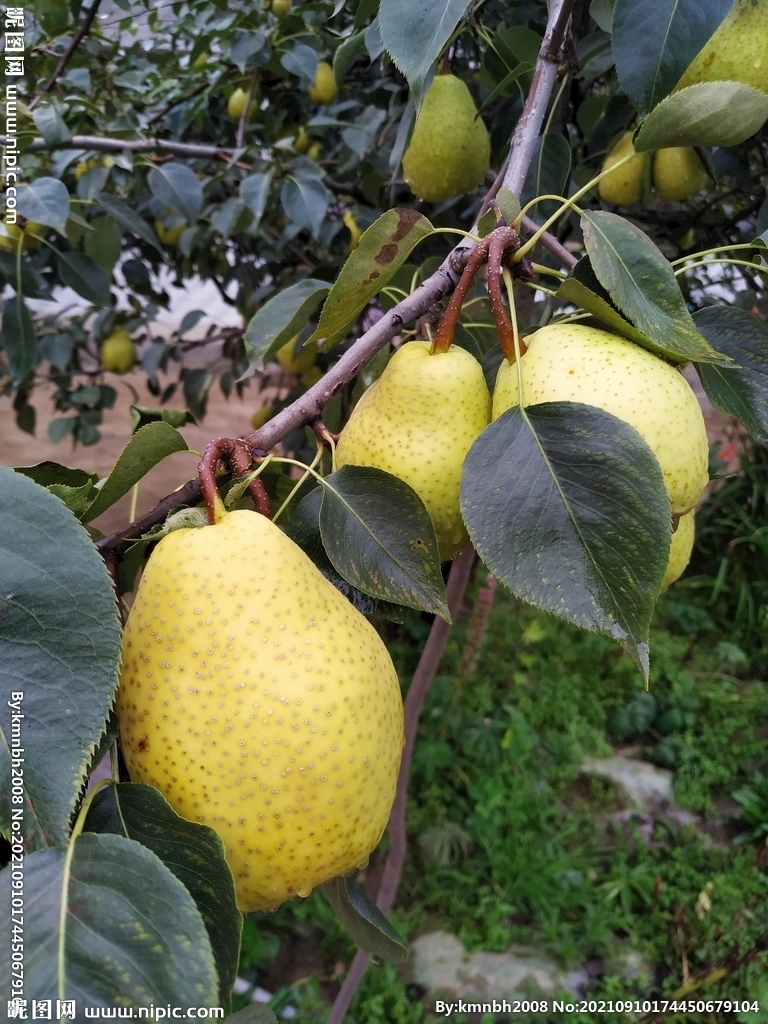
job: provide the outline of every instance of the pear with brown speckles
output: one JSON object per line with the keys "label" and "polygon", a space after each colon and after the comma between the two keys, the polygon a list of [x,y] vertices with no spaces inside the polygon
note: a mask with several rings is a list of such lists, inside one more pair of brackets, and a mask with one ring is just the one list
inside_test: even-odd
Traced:
{"label": "pear with brown speckles", "polygon": [[470,447],[490,421],[491,402],[481,366],[469,352],[454,345],[447,352],[430,355],[430,342],[410,342],[396,351],[382,375],[363,395],[342,432],[336,450],[336,464],[338,468],[348,464],[378,468],[400,478],[414,489],[423,501],[433,521],[441,558],[451,559],[469,542],[459,507],[459,495],[463,462]]}
{"label": "pear with brown speckles", "polygon": [[305,896],[317,885],[353,871],[378,844],[391,811],[404,739],[402,701],[397,675],[385,645],[368,621],[320,574],[308,557],[269,520],[250,511],[233,511],[212,526],[174,531],[159,542],[146,567],[124,631],[120,682],[116,704],[123,752],[132,780],[156,786],[181,816],[211,826],[222,836],[242,912],[271,909],[294,895]]}
{"label": "pear with brown speckles", "polygon": [[[524,406],[555,401],[572,401],[600,408],[631,425],[641,434],[660,464],[673,513],[682,515],[694,507],[708,482],[708,443],[703,416],[695,395],[680,371],[645,349],[616,335],[583,325],[557,324],[540,329],[526,339],[529,348],[520,361]],[[497,376],[493,401],[493,419],[518,403],[518,368],[503,361]]]}

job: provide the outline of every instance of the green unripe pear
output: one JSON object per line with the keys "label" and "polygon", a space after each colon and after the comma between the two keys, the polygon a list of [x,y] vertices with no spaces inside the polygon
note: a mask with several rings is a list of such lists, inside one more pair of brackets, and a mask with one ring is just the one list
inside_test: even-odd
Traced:
{"label": "green unripe pear", "polygon": [[768,94],[768,0],[735,0],[733,7],[722,23],[697,55],[676,86],[674,92],[697,83],[719,81],[736,81]]}
{"label": "green unripe pear", "polygon": [[332,67],[325,61],[319,61],[316,70],[314,83],[309,87],[309,96],[313,103],[330,104],[335,100],[338,94],[338,87]]}
{"label": "green unripe pear", "polygon": [[680,518],[676,531],[672,534],[667,568],[663,580],[661,590],[665,590],[682,575],[689,562],[693,547],[695,531],[694,519],[696,511],[692,510]]}
{"label": "green unripe pear", "polygon": [[[682,515],[694,507],[708,481],[708,443],[703,416],[695,395],[680,371],[648,351],[620,337],[592,327],[570,324],[556,324],[538,330],[527,339],[528,349],[520,361],[525,406],[554,401],[573,401],[602,409],[633,426],[648,444],[660,464],[673,513]],[[505,361],[499,369],[493,399],[493,419],[518,403],[518,370]]]}
{"label": "green unripe pear", "polygon": [[[227,111],[230,118],[238,122],[245,107],[248,96],[248,92],[240,87],[233,92],[229,98],[227,106]],[[246,122],[250,122],[255,117],[258,110],[258,106],[255,99],[251,99],[246,117]]]}
{"label": "green unripe pear", "polygon": [[114,373],[123,374],[128,372],[136,362],[136,353],[135,346],[128,332],[123,329],[116,329],[103,343],[100,353],[100,360],[103,369]]}
{"label": "green unripe pear", "polygon": [[687,147],[673,147],[656,150],[653,159],[653,183],[656,191],[660,197],[668,201],[683,201],[689,199],[710,184],[710,179],[694,149]]}
{"label": "green unripe pear", "polygon": [[412,192],[430,202],[437,202],[465,194],[482,182],[489,168],[490,156],[490,140],[485,124],[479,116],[470,91],[462,80],[452,75],[437,75],[423,101],[409,145],[403,157],[403,170],[405,178]]}
{"label": "green unripe pear", "polygon": [[462,466],[468,450],[490,421],[490,399],[480,363],[466,350],[454,346],[445,353],[430,355],[428,342],[409,342],[396,351],[379,379],[363,395],[342,432],[336,448],[337,468],[347,464],[379,468],[402,479],[419,494],[433,520],[441,558],[451,559],[466,545],[468,538],[460,512],[459,501]]}
{"label": "green unripe pear", "polygon": [[[643,197],[644,170],[646,153],[637,153],[632,159],[612,173],[601,179],[598,185],[599,196],[604,202],[614,205],[628,206],[637,202]],[[621,139],[605,158],[601,170],[608,170],[634,150],[632,142],[632,131],[624,132]]]}
{"label": "green unripe pear", "polygon": [[291,0],[272,0],[271,8],[273,15],[274,13],[280,20],[290,12],[292,4]]}
{"label": "green unripe pear", "polygon": [[355,870],[379,843],[392,807],[404,738],[402,700],[397,674],[382,640],[365,618],[321,574],[307,556],[268,519],[251,511],[232,511],[211,526],[174,531],[159,542],[147,564],[124,630],[120,681],[116,703],[123,752],[132,780],[156,786],[180,816],[211,826],[221,836],[242,912],[271,909],[294,895],[307,896],[315,886]]}

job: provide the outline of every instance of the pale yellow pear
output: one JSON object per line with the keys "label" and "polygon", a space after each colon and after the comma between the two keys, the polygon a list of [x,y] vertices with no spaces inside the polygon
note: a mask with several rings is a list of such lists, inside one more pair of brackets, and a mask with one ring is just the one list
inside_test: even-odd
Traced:
{"label": "pale yellow pear", "polygon": [[689,199],[710,184],[710,179],[695,150],[689,147],[673,147],[658,149],[653,156],[653,181],[654,187],[659,196],[668,201],[683,201]]}
{"label": "pale yellow pear", "polygon": [[221,836],[242,912],[271,909],[294,895],[307,896],[315,886],[355,870],[378,844],[391,811],[404,739],[401,692],[393,663],[378,633],[282,531],[263,516],[250,511],[232,511],[213,526],[175,531],[160,541],[145,568],[123,635],[121,676],[116,703],[123,752],[132,780],[156,786],[180,816],[211,826]]}
{"label": "pale yellow pear", "polygon": [[667,568],[664,575],[661,590],[665,590],[682,575],[689,562],[692,553],[695,531],[695,510],[691,511],[680,518],[676,531],[672,534]]}
{"label": "pale yellow pear", "polygon": [[100,352],[100,361],[103,369],[120,374],[126,373],[134,366],[136,359],[136,351],[134,343],[126,330],[118,328],[103,342]]}
{"label": "pale yellow pear", "polygon": [[447,352],[431,356],[429,342],[409,342],[395,352],[381,377],[363,395],[342,432],[336,448],[337,468],[347,464],[376,467],[402,479],[419,494],[433,520],[441,557],[451,559],[466,545],[468,538],[459,507],[459,498],[462,466],[468,450],[490,420],[490,398],[480,364],[468,351],[454,346]]}
{"label": "pale yellow pear", "polygon": [[27,251],[37,248],[40,243],[33,235],[39,235],[45,231],[44,225],[27,219],[24,229],[17,223],[7,223],[3,217],[2,224],[2,234],[0,234],[0,249],[14,253],[17,251],[20,238],[22,251]]}
{"label": "pale yellow pear", "polygon": [[[237,88],[230,96],[227,105],[227,111],[229,116],[232,120],[239,121],[245,107],[248,96],[248,92],[241,88]],[[251,98],[246,117],[246,122],[250,122],[256,116],[258,109],[258,105],[255,99]]]}
{"label": "pale yellow pear", "polygon": [[488,170],[490,158],[490,140],[485,124],[479,116],[470,91],[462,80],[452,75],[437,75],[425,96],[407,149],[403,157],[403,170],[406,181],[414,194],[431,202],[438,202],[468,193],[482,182]]}
{"label": "pale yellow pear", "polygon": [[309,95],[312,102],[323,104],[330,104],[335,100],[338,94],[338,87],[332,67],[325,61],[319,61],[317,65],[314,82],[309,89]]}
{"label": "pale yellow pear", "polygon": [[162,220],[156,219],[154,223],[155,232],[160,242],[167,245],[172,246],[177,245],[183,233],[186,229],[188,225],[185,221],[181,221],[168,228]]}
{"label": "pale yellow pear", "polygon": [[726,81],[740,82],[768,94],[768,0],[736,0],[727,16],[697,55],[676,86],[675,91],[703,82]]}
{"label": "pale yellow pear", "polygon": [[[604,202],[614,205],[628,206],[638,202],[643,196],[645,153],[637,153],[631,160],[600,180],[598,187],[600,197]],[[621,139],[605,158],[601,170],[608,170],[629,154],[634,152],[632,141],[633,132],[629,131],[624,133]]]}
{"label": "pale yellow pear", "polygon": [[[708,443],[703,416],[695,395],[680,371],[648,351],[616,335],[591,327],[574,324],[556,324],[540,329],[526,339],[529,348],[520,361],[525,406],[556,401],[572,401],[600,408],[633,426],[648,444],[660,464],[673,513],[684,514],[695,506],[708,481]],[[504,360],[499,370],[494,391],[493,419],[518,403],[518,370]]]}
{"label": "pale yellow pear", "polygon": [[275,353],[275,358],[285,371],[299,376],[314,366],[318,354],[317,344],[313,342],[297,350],[298,335],[296,335]]}

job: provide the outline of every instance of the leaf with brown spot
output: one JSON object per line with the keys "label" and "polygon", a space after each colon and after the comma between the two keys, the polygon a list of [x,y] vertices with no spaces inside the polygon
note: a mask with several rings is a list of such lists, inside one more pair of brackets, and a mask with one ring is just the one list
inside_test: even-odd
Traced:
{"label": "leaf with brown spot", "polygon": [[326,350],[340,341],[365,306],[390,280],[406,260],[416,245],[434,231],[430,221],[414,210],[396,208],[385,213],[363,233],[358,245],[345,263],[325,302],[317,328],[307,343],[324,339]]}

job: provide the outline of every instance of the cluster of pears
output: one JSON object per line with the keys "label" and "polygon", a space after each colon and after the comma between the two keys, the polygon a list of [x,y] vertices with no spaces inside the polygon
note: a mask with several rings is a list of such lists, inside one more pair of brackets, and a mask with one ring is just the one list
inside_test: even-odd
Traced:
{"label": "cluster of pears", "polygon": [[132,780],[156,786],[180,816],[210,826],[222,837],[241,911],[268,910],[295,896],[308,896],[314,887],[363,866],[383,834],[393,802],[404,738],[402,701],[398,677],[386,647],[376,631],[285,534],[265,517],[250,511],[225,512],[221,507],[212,526],[174,531],[160,541],[147,563],[124,630],[120,681],[116,702],[123,752]]}
{"label": "cluster of pears", "polygon": [[711,180],[696,150],[690,147],[673,147],[660,149],[651,154],[644,152],[633,153],[632,132],[628,130],[608,153],[600,170],[607,171],[630,154],[634,153],[630,160],[601,179],[598,186],[600,198],[607,203],[622,206],[630,206],[643,198],[646,159],[652,159],[652,178],[654,189],[661,198],[667,201],[685,201],[709,185]]}
{"label": "cluster of pears", "polygon": [[123,328],[116,328],[103,343],[100,350],[100,362],[103,369],[107,371],[119,374],[124,374],[130,371],[136,362],[136,350],[134,342],[127,331]]}
{"label": "cluster of pears", "polygon": [[403,156],[403,170],[406,181],[414,194],[431,202],[440,202],[469,192],[482,182],[488,170],[490,161],[490,142],[488,132],[478,112],[470,92],[465,83],[454,75],[446,74],[436,76],[423,101],[408,147]]}
{"label": "cluster of pears", "polygon": [[[538,330],[526,340],[528,347],[520,359],[519,373],[522,379],[524,406],[554,401],[573,401],[600,408],[634,427],[651,449],[661,467],[675,529],[663,584],[664,589],[682,573],[689,559],[693,542],[694,509],[708,482],[708,443],[703,416],[696,396],[680,370],[630,341],[597,328],[573,324],[555,324]],[[519,403],[518,368],[504,361],[499,369],[493,395],[493,419]]]}

